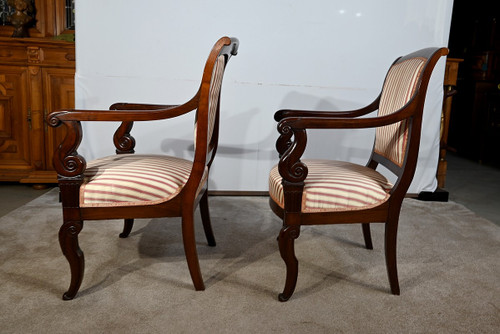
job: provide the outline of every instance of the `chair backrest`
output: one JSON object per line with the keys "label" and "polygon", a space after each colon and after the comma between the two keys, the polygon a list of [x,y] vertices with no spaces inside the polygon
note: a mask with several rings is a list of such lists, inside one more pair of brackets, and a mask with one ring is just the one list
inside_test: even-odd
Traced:
{"label": "chair backrest", "polygon": [[231,56],[237,54],[238,42],[236,38],[223,37],[216,42],[206,62],[199,92],[199,105],[196,113],[195,126],[195,161],[203,162],[205,164],[210,164],[214,157],[218,142],[218,135],[221,87],[225,68]]}
{"label": "chair backrest", "polygon": [[397,175],[410,174],[410,180],[406,181],[408,187],[413,176],[418,154],[423,110],[428,84],[433,70],[440,57],[448,53],[447,48],[426,48],[399,58],[392,64],[386,76],[380,97],[378,116],[386,116],[398,112],[406,113],[407,117],[400,122],[377,128],[372,159],[388,168]]}
{"label": "chair backrest", "polygon": [[219,114],[219,108],[220,94],[222,83],[223,76],[226,63],[225,55],[220,55],[217,59],[214,67],[213,72],[209,93],[208,110],[208,142],[210,143],[213,137],[214,132],[216,125]]}
{"label": "chair backrest", "polygon": [[[383,116],[388,115],[404,107],[417,92],[417,86],[421,77],[422,70],[426,60],[422,58],[412,58],[392,65],[386,76],[380,100],[378,116]],[[399,166],[403,164],[407,147],[406,146],[408,135],[409,126],[408,121],[404,120],[397,123],[377,128],[376,132],[375,151],[379,154],[385,157]]]}

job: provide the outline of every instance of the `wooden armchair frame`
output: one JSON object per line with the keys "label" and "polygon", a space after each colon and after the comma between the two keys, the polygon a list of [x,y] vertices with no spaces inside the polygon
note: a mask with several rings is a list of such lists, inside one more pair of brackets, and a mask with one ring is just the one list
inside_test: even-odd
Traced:
{"label": "wooden armchair frame", "polygon": [[[269,203],[272,209],[284,222],[278,237],[280,253],[286,265],[286,278],[284,290],[279,295],[279,301],[286,301],[291,297],[295,289],[298,273],[298,261],[295,255],[294,240],[299,237],[301,225],[319,225],[349,223],[361,223],[366,248],[373,249],[369,223],[376,222],[385,223],[385,248],[386,264],[392,294],[399,295],[400,291],[397,272],[396,251],[397,230],[401,205],[412,180],[416,168],[421,132],[422,117],[427,87],[434,67],[441,56],[447,55],[448,49],[427,48],[397,59],[391,67],[410,59],[419,58],[425,61],[416,83],[415,91],[404,106],[386,115],[358,118],[379,109],[382,93],[369,105],[358,110],[336,112],[332,111],[282,110],[276,112],[275,117],[280,135],[276,143],[276,148],[280,156],[278,171],[282,179],[283,201],[282,206],[272,196]],[[374,149],[366,166],[374,171],[380,163],[397,176],[397,180],[390,191],[388,199],[370,208],[316,212],[303,212],[302,206],[304,186],[308,173],[308,167],[301,159],[307,144],[307,129],[348,129],[381,127],[403,121],[407,122],[408,134],[405,150],[404,160],[399,165]]]}
{"label": "wooden armchair frame", "polygon": [[[58,176],[63,212],[63,223],[58,234],[61,248],[70,265],[71,273],[71,282],[68,291],[64,293],[63,300],[73,299],[77,293],[83,279],[84,267],[84,257],[78,242],[78,236],[85,220],[124,219],[124,229],[120,237],[127,237],[132,229],[134,218],[182,217],[182,230],[184,247],[190,273],[196,290],[204,290],[204,284],[199,266],[194,233],[193,214],[199,202],[205,235],[210,246],[215,246],[215,241],[210,222],[207,195],[207,182],[208,172],[217,151],[220,102],[220,86],[224,69],[230,57],[237,54],[239,43],[236,38],[223,37],[216,42],[207,59],[199,89],[192,99],[181,105],[161,105],[126,103],[116,103],[111,106],[109,111],[95,110],[70,110],[51,113],[48,117],[48,122],[52,127],[65,126],[68,133],[53,156],[53,164]],[[172,118],[188,113],[196,109],[196,134],[194,159],[189,177],[179,193],[170,199],[159,204],[128,206],[126,202],[118,205],[94,207],[82,207],[80,200],[80,187],[85,181],[86,161],[77,151],[82,138],[81,121],[115,121],[122,122],[112,138],[118,154],[134,154],[135,139],[130,135],[134,122],[160,120]],[[215,80],[217,64],[223,64],[218,90],[212,90]]]}

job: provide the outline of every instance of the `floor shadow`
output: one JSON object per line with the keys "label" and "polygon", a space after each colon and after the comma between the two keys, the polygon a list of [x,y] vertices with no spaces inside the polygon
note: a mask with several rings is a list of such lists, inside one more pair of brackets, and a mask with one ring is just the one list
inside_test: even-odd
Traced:
{"label": "floor shadow", "polygon": [[[276,238],[281,224],[274,218],[271,211],[262,210],[263,204],[267,203],[267,198],[229,197],[209,197],[211,208],[211,219],[217,244],[216,248],[208,246],[203,230],[199,210],[195,214],[195,224],[198,256],[207,288],[225,279],[235,272],[252,264],[269,255],[277,252]],[[134,272],[159,263],[167,263],[176,262],[181,266],[185,266],[185,275],[188,271],[182,241],[181,218],[157,218],[137,221],[134,228],[127,239],[119,239],[117,234],[117,247],[124,247],[124,252],[119,254],[119,259],[111,258],[94,269],[100,276],[97,283],[79,292],[81,296],[92,294],[108,287]],[[165,278],[165,282],[188,289],[193,289],[192,284],[183,283],[184,275],[177,281]],[[207,269],[205,262],[215,260],[216,264]],[[246,221],[238,223],[239,217],[245,217]],[[130,262],[130,256],[139,256],[134,260]],[[126,263],[117,265],[117,261],[122,261]],[[246,282],[250,285],[256,282]],[[263,287],[254,287],[259,290]],[[137,253],[134,255],[134,247]]]}

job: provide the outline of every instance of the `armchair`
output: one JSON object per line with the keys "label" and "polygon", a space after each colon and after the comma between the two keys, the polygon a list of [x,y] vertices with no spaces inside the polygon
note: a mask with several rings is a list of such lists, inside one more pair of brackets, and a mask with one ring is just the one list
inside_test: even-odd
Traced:
{"label": "armchair", "polygon": [[[449,52],[446,48],[427,48],[399,58],[391,66],[386,76],[381,93],[370,105],[357,110],[341,112],[325,111],[279,110],[275,115],[280,135],[275,145],[280,157],[279,162],[270,172],[269,182],[270,204],[272,211],[284,221],[278,237],[280,254],[286,265],[286,278],[284,290],[278,296],[280,301],[287,301],[295,290],[298,273],[298,261],[295,255],[294,240],[299,237],[301,225],[319,225],[349,223],[361,223],[366,248],[373,249],[369,223],[385,223],[385,256],[391,291],[395,296],[400,293],[396,261],[396,244],[398,223],[401,205],[415,172],[419,148],[423,110],[427,87],[435,65],[440,58]],[[307,129],[343,129],[365,128],[376,128],[376,135],[372,153],[366,166],[341,161],[301,159],[307,143]],[[397,180],[393,185],[375,169],[380,163],[397,176]],[[358,118],[377,110],[377,116]]]}
{"label": "armchair", "polygon": [[[64,300],[74,299],[79,289],[84,275],[84,256],[79,246],[78,236],[86,220],[124,219],[124,228],[120,238],[126,238],[131,231],[135,218],[182,217],[182,234],[185,253],[191,277],[196,290],[205,290],[198,260],[194,231],[194,211],[199,203],[205,235],[210,246],[216,246],[211,226],[207,196],[207,182],[209,171],[217,149],[220,105],[220,91],[225,67],[231,56],[236,55],[239,43],[236,38],[223,37],[216,42],[207,59],[199,89],[192,99],[181,105],[160,105],[125,103],[112,104],[109,111],[87,110],[71,110],[52,112],[46,120],[53,127],[64,125],[68,133],[53,156],[53,165],[58,174],[58,180],[62,202],[63,222],[59,232],[59,240],[62,251],[69,263],[71,272],[70,288],[63,295]],[[130,134],[135,121],[150,121],[173,118],[195,110],[195,149],[193,161],[171,156],[140,154],[134,154],[135,140]],[[97,159],[88,163],[77,151],[82,138],[81,121],[117,121],[122,122],[113,137],[117,155]]]}

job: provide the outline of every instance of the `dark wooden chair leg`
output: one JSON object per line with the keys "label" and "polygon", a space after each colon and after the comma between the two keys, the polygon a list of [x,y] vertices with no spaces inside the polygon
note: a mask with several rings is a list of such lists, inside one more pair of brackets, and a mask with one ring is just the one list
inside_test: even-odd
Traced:
{"label": "dark wooden chair leg", "polygon": [[183,239],[184,249],[189,270],[195,289],[195,290],[200,291],[205,289],[205,288],[201,272],[197,253],[194,226],[194,219],[192,210],[187,210],[183,211],[182,220],[182,233]]}
{"label": "dark wooden chair leg", "polygon": [[285,286],[283,292],[278,295],[279,301],[284,302],[288,300],[292,295],[295,289],[298,275],[298,261],[295,255],[294,248],[294,240],[299,237],[300,231],[300,226],[284,226],[281,230],[278,238],[278,242],[280,254],[286,265],[286,277]]}
{"label": "dark wooden chair leg", "polygon": [[209,210],[208,201],[208,195],[206,190],[202,197],[199,204],[200,206],[200,210],[203,226],[208,245],[213,247],[217,245],[215,239],[211,225]]}
{"label": "dark wooden chair leg", "polygon": [[84,273],[84,255],[78,244],[78,235],[83,227],[83,221],[70,221],[68,222],[64,222],[59,231],[59,240],[62,251],[69,263],[71,272],[71,281],[69,289],[63,295],[63,300],[72,300],[76,295],[82,282]]}
{"label": "dark wooden chair leg", "polygon": [[363,235],[365,243],[366,248],[369,249],[373,249],[373,247],[371,235],[370,224],[368,223],[363,223],[362,226]]}
{"label": "dark wooden chair leg", "polygon": [[393,220],[388,220],[385,226],[385,252],[386,264],[388,275],[392,295],[399,295],[400,291],[398,279],[397,266],[397,255],[396,250],[397,236],[398,220],[397,218]]}
{"label": "dark wooden chair leg", "polygon": [[124,227],[122,233],[119,234],[119,237],[122,238],[127,238],[129,235],[133,227],[134,221],[134,219],[125,219],[124,222]]}

